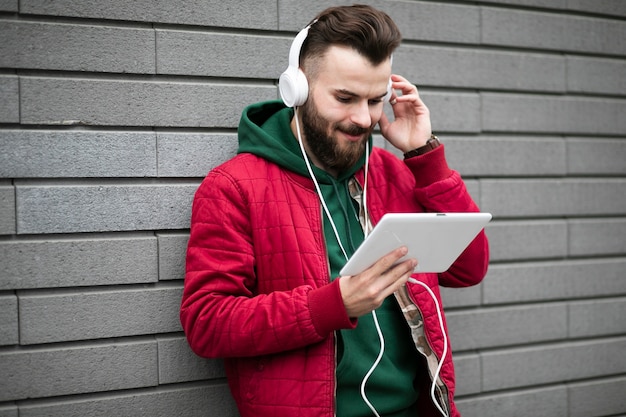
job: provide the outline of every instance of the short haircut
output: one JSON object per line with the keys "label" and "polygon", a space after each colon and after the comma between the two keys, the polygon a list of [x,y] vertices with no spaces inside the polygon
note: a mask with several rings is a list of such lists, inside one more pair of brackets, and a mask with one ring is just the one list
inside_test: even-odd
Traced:
{"label": "short haircut", "polygon": [[[394,22],[386,13],[366,5],[332,7],[323,11],[313,20],[306,39],[302,46],[300,57],[300,64],[303,68],[311,58],[321,58],[331,46],[343,46],[351,48],[367,59],[372,65],[378,65],[391,56],[393,52],[400,44],[402,37],[398,28]],[[315,76],[317,66],[313,62],[308,72],[310,76]]]}

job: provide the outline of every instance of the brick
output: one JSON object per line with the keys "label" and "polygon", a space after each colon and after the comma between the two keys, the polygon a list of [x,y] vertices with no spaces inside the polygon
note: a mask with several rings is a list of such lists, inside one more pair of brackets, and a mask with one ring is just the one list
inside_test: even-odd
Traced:
{"label": "brick", "polygon": [[182,331],[179,319],[180,301],[183,292],[179,285],[166,287],[108,290],[89,290],[53,292],[30,292],[18,293],[20,309],[20,341],[23,345],[129,336]]}
{"label": "brick", "polygon": [[626,206],[626,182],[622,179],[586,179],[529,179],[511,180],[505,179],[481,180],[481,195],[480,206],[482,210],[491,212],[498,216],[506,217],[567,216],[622,215]]}
{"label": "brick", "polygon": [[500,5],[505,4],[515,6],[522,6],[537,7],[555,9],[566,9],[568,4],[568,0],[551,0],[550,2],[546,2],[546,0],[487,0],[483,3],[490,3]]}
{"label": "brick", "polygon": [[520,411],[523,415],[542,416],[568,416],[568,404],[567,391],[564,386],[557,386],[555,387],[543,387],[539,389],[527,390],[521,390],[498,394],[490,395],[485,395],[466,399],[460,398],[455,401],[459,410],[464,417],[486,417],[515,416],[520,415]]}
{"label": "brick", "polygon": [[527,347],[498,351],[482,352],[483,384],[485,390],[495,390],[592,378],[596,377],[620,374],[626,372],[626,361],[614,360],[622,356],[626,345],[626,338],[616,338]]}
{"label": "brick", "polygon": [[474,132],[476,133],[480,131],[480,98],[477,94],[469,93],[444,93],[428,91],[424,92],[420,91],[420,95],[428,107],[431,113],[431,121],[434,131]]}
{"label": "brick", "polygon": [[130,4],[123,0],[115,0],[104,2],[96,0],[87,0],[77,3],[73,0],[58,0],[51,2],[44,0],[22,0],[19,11],[23,14],[82,17],[88,18],[153,22],[208,26],[212,26],[267,29],[277,27],[276,5],[273,0],[260,0],[254,3],[254,8],[247,3],[225,2],[187,1],[179,5],[167,0],[142,0],[134,1]]}
{"label": "brick", "polygon": [[0,11],[17,12],[18,10],[18,0],[0,0]]}
{"label": "brick", "polygon": [[566,162],[566,150],[565,141],[554,137],[546,137],[468,136],[444,135],[439,135],[440,140],[446,145],[446,155],[449,165],[460,172],[464,176],[501,176],[512,177],[516,176],[565,175],[567,171]]}
{"label": "brick", "polygon": [[44,403],[37,403],[20,405],[20,417],[73,417],[96,416],[139,416],[162,417],[180,416],[189,417],[205,417],[209,415],[224,417],[239,417],[237,410],[226,383],[216,385],[159,387],[154,390],[145,391],[141,390],[107,395],[71,397],[65,399],[51,400]]}
{"label": "brick", "polygon": [[[5,406],[0,406],[0,417],[17,417],[19,416],[18,411],[18,409],[16,405],[3,405]],[[2,4],[0,1],[0,5]]]}
{"label": "brick", "polygon": [[613,255],[622,255],[626,253],[626,220],[622,219],[573,219],[568,221],[569,245],[569,255],[574,256]]}
{"label": "brick", "polygon": [[23,124],[70,125],[183,127],[237,127],[242,109],[241,103],[243,98],[250,102],[277,99],[277,90],[275,86],[261,86],[212,84],[201,82],[127,81],[88,79],[74,79],[23,77],[21,81],[21,115]]}
{"label": "brick", "polygon": [[76,177],[155,177],[157,172],[156,163],[157,158],[155,133],[142,132],[49,131],[48,131],[6,130],[0,132],[0,176],[11,178],[53,178]]}
{"label": "brick", "polygon": [[157,132],[158,143],[157,147],[158,153],[158,174],[162,177],[191,177],[204,178],[211,169],[218,165],[235,156],[238,146],[237,134],[216,134],[208,133],[204,134],[188,133],[169,133]]}
{"label": "brick", "polygon": [[59,233],[169,229],[180,229],[189,227],[192,198],[198,185],[185,183],[148,185],[142,184],[127,185],[117,184],[56,186],[44,185],[17,185],[18,234],[41,233]]}
{"label": "brick", "polygon": [[622,415],[626,407],[624,396],[624,392],[626,392],[626,377],[618,377],[616,378],[607,378],[596,381],[588,381],[572,384],[568,388],[570,417],[598,417],[612,415]]}
{"label": "brick", "polygon": [[568,229],[566,221],[554,220],[528,220],[524,221],[493,221],[485,228],[490,244],[490,261],[517,261],[533,259],[558,258],[568,256]]}
{"label": "brick", "polygon": [[155,74],[155,37],[153,29],[144,29],[117,27],[108,27],[92,25],[79,25],[13,21],[5,21],[0,26],[0,36],[4,41],[0,46],[0,66],[10,68],[44,69],[50,70],[85,71]]}
{"label": "brick", "polygon": [[184,337],[177,336],[163,337],[157,337],[159,360],[159,384],[168,384],[191,381],[209,379],[225,378],[224,364],[222,359],[207,359],[198,357],[193,353]]}
{"label": "brick", "polygon": [[[368,3],[389,14],[401,31],[404,39],[446,41],[464,43],[478,43],[480,35],[480,21],[479,8],[475,7],[449,4],[437,4],[419,1],[404,2],[400,1],[377,1]],[[298,31],[308,24],[318,13],[330,6],[350,5],[354,2],[345,0],[339,1],[316,1],[314,5],[293,0],[281,0],[278,4],[279,26],[281,30]]]}
{"label": "brick", "polygon": [[440,287],[440,291],[445,308],[452,308],[476,306],[481,304],[482,292],[480,285],[476,285],[471,287],[452,288],[446,287]]}
{"label": "brick", "polygon": [[412,2],[395,1],[391,2],[382,2],[378,6],[389,14],[399,27],[404,39],[427,40],[464,43],[478,43],[480,38],[480,15],[479,8],[471,6],[448,4],[443,3],[438,4],[427,2]]}
{"label": "brick", "polygon": [[626,4],[620,0],[568,0],[568,9],[575,11],[581,11],[595,13],[600,13],[615,16],[626,16]]}
{"label": "brick", "polygon": [[470,196],[473,200],[477,202],[480,201],[481,195],[480,182],[477,180],[465,179],[464,182],[467,190]]}
{"label": "brick", "polygon": [[105,344],[68,347],[53,347],[42,349],[24,349],[0,353],[0,369],[3,369],[3,377],[0,381],[0,401],[9,401],[30,398],[45,397],[153,386],[157,386],[157,353],[155,340],[145,342],[116,342]]}
{"label": "brick", "polygon": [[20,87],[19,89],[18,77],[0,75],[0,123],[20,123],[20,113],[19,104],[20,100],[19,95]]}
{"label": "brick", "polygon": [[[455,396],[459,396],[479,393],[482,391],[481,382],[481,373],[480,356],[477,354],[454,354],[454,364],[456,379],[456,385]],[[459,352],[456,348],[456,344],[454,343],[455,352]]]}
{"label": "brick", "polygon": [[401,74],[419,86],[431,86],[444,87],[498,89],[549,92],[565,92],[566,67],[564,58],[547,54],[517,53],[462,48],[420,46],[403,44],[394,54],[394,72]]}
{"label": "brick", "polygon": [[548,96],[494,93],[481,93],[482,101],[482,125],[483,131],[501,132],[533,132],[538,133],[608,135],[622,135],[626,130],[626,120],[623,116],[626,111],[626,101],[620,99],[575,97],[561,96]]}
{"label": "brick", "polygon": [[570,303],[569,308],[569,336],[572,338],[593,337],[615,335],[626,334],[626,322],[621,318],[626,317],[626,299],[622,298],[616,299],[605,299]]}
{"label": "brick", "polygon": [[620,40],[626,38],[626,25],[623,21],[597,18],[581,17],[570,15],[506,9],[499,9],[484,7],[481,14],[482,43],[488,45],[511,46],[552,50],[622,55],[626,54],[626,45]]}
{"label": "brick", "polygon": [[10,294],[0,295],[0,346],[5,345],[15,345],[19,343],[18,322],[18,313],[17,296]]}
{"label": "brick", "polygon": [[486,278],[482,283],[483,295],[483,303],[490,304],[514,303],[611,296],[626,294],[626,282],[623,278],[623,273],[626,263],[623,259],[610,259],[551,262],[491,265]]}
{"label": "brick", "polygon": [[613,140],[609,139],[577,139],[567,138],[567,170],[570,175],[617,175],[626,176],[626,171],[626,140],[622,139]]}
{"label": "brick", "polygon": [[[454,349],[459,350],[466,350],[488,348],[502,346],[551,341],[567,338],[567,305],[563,303],[527,306],[518,306],[447,312],[446,317],[451,339],[454,339]],[[541,326],[529,326],[528,323],[541,323]]]}
{"label": "brick", "polygon": [[576,57],[570,55],[567,59],[567,89],[572,92],[579,93],[595,93],[617,95],[626,95],[626,63],[622,60],[602,58]]}
{"label": "brick", "polygon": [[14,234],[16,231],[16,220],[15,197],[15,188],[11,185],[3,185],[0,182],[0,235]]}
{"label": "brick", "polygon": [[156,239],[148,237],[133,237],[129,238],[108,238],[17,240],[0,241],[0,258],[3,266],[0,270],[0,289],[26,289],[60,287],[109,285],[157,282],[157,256]]}
{"label": "brick", "polygon": [[170,74],[227,77],[262,78],[277,79],[287,66],[289,51],[292,39],[264,36],[183,31],[157,30],[157,66],[159,74]]}
{"label": "brick", "polygon": [[158,243],[158,253],[159,281],[172,280],[182,280],[185,276],[185,264],[187,244],[189,237],[189,233],[157,233]]}

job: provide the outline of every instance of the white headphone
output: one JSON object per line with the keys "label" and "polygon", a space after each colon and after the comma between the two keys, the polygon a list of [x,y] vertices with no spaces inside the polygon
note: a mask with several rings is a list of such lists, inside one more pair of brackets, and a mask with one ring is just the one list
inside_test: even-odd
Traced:
{"label": "white headphone", "polygon": [[281,97],[287,107],[295,107],[303,105],[306,101],[308,96],[308,82],[305,75],[300,68],[299,64],[299,60],[301,48],[308,34],[309,29],[315,21],[300,31],[295,38],[291,46],[289,56],[289,65],[285,71],[280,75],[279,82],[279,89]]}
{"label": "white headphone", "polygon": [[[303,105],[306,101],[308,97],[308,82],[306,76],[300,68],[299,61],[301,49],[310,28],[317,20],[317,19],[299,32],[294,39],[291,46],[289,56],[289,64],[286,70],[279,76],[279,90],[281,98],[287,107],[297,107]],[[386,103],[390,99],[392,90],[392,82],[389,78],[387,89],[387,93],[383,99]],[[393,62],[393,55],[390,60]]]}

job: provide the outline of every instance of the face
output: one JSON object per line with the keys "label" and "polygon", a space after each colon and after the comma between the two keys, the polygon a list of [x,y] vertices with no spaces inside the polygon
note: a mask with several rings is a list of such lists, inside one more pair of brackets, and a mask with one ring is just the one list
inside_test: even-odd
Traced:
{"label": "face", "polygon": [[391,71],[390,62],[386,61],[375,67],[368,60],[350,48],[332,46],[320,61],[313,77],[309,77],[310,91],[308,100],[300,109],[305,145],[314,163],[319,167],[331,173],[336,174],[354,165],[364,153],[366,141],[380,118],[383,110],[383,98],[387,92],[387,86]]}

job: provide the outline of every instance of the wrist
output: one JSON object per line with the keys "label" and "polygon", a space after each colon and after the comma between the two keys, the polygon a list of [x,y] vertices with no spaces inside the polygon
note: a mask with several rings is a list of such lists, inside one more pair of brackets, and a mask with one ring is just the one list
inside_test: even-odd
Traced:
{"label": "wrist", "polygon": [[440,146],[441,144],[437,136],[432,133],[430,137],[425,144],[421,146],[403,153],[405,159],[425,154],[436,148]]}

